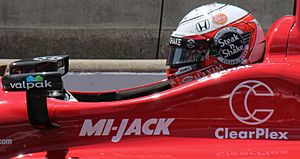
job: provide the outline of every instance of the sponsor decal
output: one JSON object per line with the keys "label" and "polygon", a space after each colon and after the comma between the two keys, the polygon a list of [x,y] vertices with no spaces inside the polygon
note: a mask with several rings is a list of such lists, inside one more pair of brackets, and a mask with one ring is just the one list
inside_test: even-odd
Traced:
{"label": "sponsor decal", "polygon": [[225,74],[230,73],[230,72],[239,70],[244,69],[250,68],[253,66],[249,65],[244,65],[246,66],[240,66],[224,70],[222,70],[222,71],[211,74],[211,77],[219,77]]}
{"label": "sponsor decal", "polygon": [[212,18],[212,20],[215,24],[220,25],[225,24],[227,22],[228,18],[224,13],[219,13],[215,14]]}
{"label": "sponsor decal", "polygon": [[182,74],[193,70],[194,69],[190,66],[186,66],[184,67],[180,67],[176,73],[175,72],[175,76],[181,75]]}
{"label": "sponsor decal", "polygon": [[194,80],[193,76],[187,76],[182,79],[182,83],[185,83],[183,84],[190,82]]}
{"label": "sponsor decal", "polygon": [[197,79],[210,75],[214,73],[219,72],[223,70],[224,70],[223,66],[219,64],[215,65],[212,65],[204,68],[196,72],[198,73],[196,75]]}
{"label": "sponsor decal", "polygon": [[[250,110],[248,104],[248,98],[250,94],[252,94],[257,97],[261,96],[262,97],[273,97],[274,93],[269,86],[262,82],[254,80],[249,80],[251,81],[246,81],[241,83],[235,87],[230,95],[229,102],[229,104],[231,112],[237,120],[245,124],[250,125],[258,125],[263,123],[269,119],[275,111],[272,109],[258,109]],[[244,97],[244,105],[242,106],[241,105],[235,106],[232,101],[234,96],[242,89],[248,89],[248,90]],[[247,116],[243,116],[239,114],[235,111],[235,107],[243,107],[245,109],[246,115]],[[265,91],[263,92],[259,92],[255,90],[259,87],[264,87]],[[258,116],[259,114],[264,114],[264,115],[263,119],[261,116],[262,115]]]}
{"label": "sponsor decal", "polygon": [[13,140],[11,139],[0,139],[0,145],[9,145],[13,144]]}
{"label": "sponsor decal", "polygon": [[169,43],[171,45],[181,46],[182,44],[182,39],[181,38],[171,37]]}
{"label": "sponsor decal", "polygon": [[[181,75],[182,74],[188,72],[190,73],[185,74],[187,75],[184,75],[174,78],[171,80],[171,84],[173,87],[190,82],[194,80],[203,79],[209,75],[213,73],[218,72],[224,70],[223,66],[219,64],[215,64],[204,68],[203,69],[192,72],[189,72],[193,69],[192,66],[183,67],[178,70],[175,74],[175,76]],[[181,69],[183,70],[180,70]],[[180,71],[182,72],[179,72]]]}
{"label": "sponsor decal", "polygon": [[210,24],[209,20],[205,19],[207,20],[203,20],[197,23],[196,26],[197,30],[200,32],[202,32],[208,30],[210,28]]}
{"label": "sponsor decal", "polygon": [[218,128],[217,130],[216,128],[215,134],[216,138],[221,139],[261,139],[284,140],[288,139],[287,136],[288,132],[274,131],[270,131],[269,128],[256,128],[256,129],[252,131],[246,130],[245,131],[231,130],[228,128]]}
{"label": "sponsor decal", "polygon": [[115,119],[101,119],[96,123],[93,126],[93,123],[91,119],[85,119],[85,120],[80,131],[79,136],[107,136],[112,135],[111,141],[114,142],[118,142],[125,136],[135,135],[136,136],[147,135],[145,136],[166,135],[170,135],[169,127],[175,119],[176,118],[155,118],[149,119],[145,121],[141,121],[143,120],[139,118],[135,119],[130,123],[129,119],[122,119],[120,124],[117,126],[114,125],[115,121]]}
{"label": "sponsor decal", "polygon": [[26,79],[26,81],[24,81],[16,83],[10,83],[11,88],[14,89],[26,89],[28,90],[34,88],[51,88],[52,86],[52,82],[45,80],[44,79],[42,76],[38,75],[35,77],[34,77],[30,75]]}
{"label": "sponsor decal", "polygon": [[225,64],[231,65],[235,65],[240,63],[244,60],[247,55],[249,47],[250,33],[250,32],[245,33],[239,29],[235,27],[226,27],[217,32],[214,38],[214,40],[217,50],[218,48],[216,58],[220,61]]}
{"label": "sponsor decal", "polygon": [[[198,81],[204,81],[210,78],[217,78],[221,77],[221,76],[231,72],[234,71],[236,71],[242,69],[251,68],[252,66],[250,65],[240,66],[224,70],[222,66],[223,65],[219,65],[219,69],[222,68],[223,70],[219,72],[217,72],[210,74],[205,74],[202,72],[200,72],[204,75],[201,76],[200,74]],[[216,68],[215,69],[216,71]]]}
{"label": "sponsor decal", "polygon": [[186,44],[188,48],[193,49],[196,45],[196,43],[193,39],[189,39]]}
{"label": "sponsor decal", "polygon": [[236,158],[237,156],[244,157],[261,157],[266,158],[268,156],[286,155],[288,155],[288,151],[283,149],[284,150],[269,150],[263,151],[265,150],[258,151],[260,150],[254,151],[256,150],[252,151],[249,149],[250,150],[240,151],[223,152],[220,152],[216,153],[216,156],[221,157],[234,157]]}
{"label": "sponsor decal", "polygon": [[[230,95],[229,100],[229,107],[231,112],[236,119],[240,122],[244,124],[252,126],[261,124],[265,122],[270,119],[274,112],[274,109],[263,108],[253,108],[253,106],[249,107],[248,103],[249,95],[253,95],[256,97],[273,97],[274,93],[270,87],[266,84],[260,81],[254,80],[250,80],[241,83],[234,88]],[[217,128],[215,131],[215,137],[219,139],[262,139],[283,140],[287,140],[288,132],[282,131],[273,131],[268,128],[256,128],[253,130],[236,130],[228,128]],[[237,95],[241,95],[241,92],[245,92],[245,95],[243,96],[243,100],[242,104],[233,104],[233,98]]]}

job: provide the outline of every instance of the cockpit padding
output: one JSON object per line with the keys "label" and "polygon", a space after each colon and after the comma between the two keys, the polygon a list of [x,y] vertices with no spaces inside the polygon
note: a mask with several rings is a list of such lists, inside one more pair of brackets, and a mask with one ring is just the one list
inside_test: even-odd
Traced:
{"label": "cockpit padding", "polygon": [[140,97],[145,96],[163,91],[168,89],[171,88],[170,83],[170,81],[165,81],[152,85],[143,87],[127,90],[116,92],[110,92],[98,94],[72,94],[78,101],[83,102],[101,102],[118,101],[123,100],[136,98]]}

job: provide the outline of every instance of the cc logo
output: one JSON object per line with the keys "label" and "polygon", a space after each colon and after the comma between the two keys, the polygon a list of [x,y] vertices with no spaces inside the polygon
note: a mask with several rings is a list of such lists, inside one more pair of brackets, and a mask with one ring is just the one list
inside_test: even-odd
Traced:
{"label": "cc logo", "polygon": [[[248,125],[258,125],[263,123],[269,119],[272,115],[274,111],[273,109],[256,109],[250,110],[248,106],[248,99],[250,94],[252,94],[256,97],[270,97],[274,96],[274,93],[269,86],[268,87],[265,83],[255,80],[250,80],[241,83],[235,87],[230,95],[229,102],[230,109],[235,118],[241,122]],[[233,97],[241,92],[241,89],[245,90],[246,88],[246,93],[243,98],[243,104],[241,105],[234,105],[233,102]],[[234,108],[236,108],[243,109],[244,115],[241,115],[241,113],[236,112]],[[260,115],[261,113],[265,114],[263,117]],[[258,90],[256,89],[260,88],[260,91],[256,91]],[[261,91],[262,89],[263,86],[263,91]]]}

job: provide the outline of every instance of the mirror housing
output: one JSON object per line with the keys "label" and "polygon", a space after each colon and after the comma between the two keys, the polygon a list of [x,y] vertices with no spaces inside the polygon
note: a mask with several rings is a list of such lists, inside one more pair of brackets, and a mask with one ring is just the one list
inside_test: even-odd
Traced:
{"label": "mirror housing", "polygon": [[69,67],[69,56],[67,55],[59,55],[55,56],[48,56],[32,58],[28,59],[24,59],[13,62],[9,65],[9,71],[10,75],[16,74],[20,74],[38,72],[59,72],[63,75],[66,75],[64,74],[68,73]]}
{"label": "mirror housing", "polygon": [[64,89],[62,77],[64,75],[68,72],[69,68],[69,55],[62,55],[58,56],[47,56],[21,60],[13,62],[9,65],[9,74],[4,76],[2,79],[2,84],[3,90],[8,91],[26,91],[27,114],[30,122],[33,127],[37,129],[51,129],[61,127],[56,123],[50,121],[47,105],[47,97],[52,97],[54,98],[63,99],[65,90]]}

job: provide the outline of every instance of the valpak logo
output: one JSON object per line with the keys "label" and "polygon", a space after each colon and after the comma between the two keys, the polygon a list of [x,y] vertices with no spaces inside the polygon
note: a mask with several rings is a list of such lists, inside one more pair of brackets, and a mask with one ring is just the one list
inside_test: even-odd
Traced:
{"label": "valpak logo", "polygon": [[[234,88],[230,95],[229,100],[229,104],[230,110],[234,117],[240,122],[244,124],[252,126],[261,124],[265,122],[270,119],[274,112],[274,109],[271,109],[266,106],[262,108],[253,107],[253,105],[249,106],[250,100],[249,100],[250,96],[257,98],[261,97],[265,98],[274,96],[274,93],[270,87],[264,83],[256,80],[250,80],[241,83]],[[254,130],[250,130],[236,131],[229,128],[217,128],[215,132],[215,137],[219,139],[271,139],[275,140],[278,139],[280,140],[287,139],[288,132],[278,131],[272,131],[268,128],[255,128]],[[234,102],[234,98],[241,100],[237,97],[242,97],[242,101],[237,104]]]}
{"label": "valpak logo", "polygon": [[10,83],[11,88],[16,89],[26,89],[28,90],[34,88],[48,88],[50,87],[51,89],[52,85],[51,84],[52,82],[45,80],[44,79],[42,76],[38,75],[35,77],[34,77],[30,75],[26,79],[26,81],[24,81],[17,83]]}
{"label": "valpak logo", "polygon": [[148,136],[165,135],[170,135],[169,127],[175,119],[176,118],[153,118],[151,119],[147,119],[149,120],[143,122],[142,119],[135,119],[130,123],[129,119],[122,119],[120,125],[116,126],[115,124],[114,126],[115,120],[116,119],[101,119],[96,123],[93,126],[93,123],[91,119],[86,119],[83,124],[81,130],[79,134],[79,136],[108,136],[114,134],[112,137],[111,141],[114,142],[119,142],[123,137],[124,136],[128,136],[132,135],[139,136],[144,135]]}

